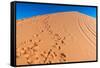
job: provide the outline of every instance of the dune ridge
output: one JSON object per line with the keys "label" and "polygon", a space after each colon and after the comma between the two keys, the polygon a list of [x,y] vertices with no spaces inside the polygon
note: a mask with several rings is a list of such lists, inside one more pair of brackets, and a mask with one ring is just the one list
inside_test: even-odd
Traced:
{"label": "dune ridge", "polygon": [[21,65],[26,64],[26,65],[31,64],[44,64],[57,63],[68,62],[85,61],[91,61],[96,60],[96,19],[84,14],[77,12],[71,11],[73,12],[63,12],[59,13],[49,14],[38,16],[33,16],[33,17],[20,20],[17,20],[16,23],[16,44],[17,42],[16,49],[16,61],[17,65]]}

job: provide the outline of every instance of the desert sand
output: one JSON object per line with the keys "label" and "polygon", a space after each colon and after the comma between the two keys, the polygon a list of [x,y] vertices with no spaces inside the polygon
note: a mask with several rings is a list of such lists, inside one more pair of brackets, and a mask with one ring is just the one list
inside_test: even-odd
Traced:
{"label": "desert sand", "polygon": [[48,64],[55,63],[72,62],[87,61],[91,61],[96,60],[96,19],[84,14],[77,12],[58,12],[60,13],[46,14],[47,15],[33,16],[33,17],[20,20],[17,20],[16,23],[16,64],[19,65],[37,64]]}

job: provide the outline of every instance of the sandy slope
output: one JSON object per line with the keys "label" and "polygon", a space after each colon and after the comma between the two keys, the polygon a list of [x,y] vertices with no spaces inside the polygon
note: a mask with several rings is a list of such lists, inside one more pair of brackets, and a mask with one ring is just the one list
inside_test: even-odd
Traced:
{"label": "sandy slope", "polygon": [[29,18],[21,20],[17,20],[16,22],[17,26],[17,46],[16,45],[17,51],[17,55],[16,61],[17,59],[17,65],[30,64],[35,64],[52,63],[70,62],[83,61],[87,61],[96,60],[96,20],[93,18],[86,15],[82,14],[78,12],[63,12],[59,13],[51,14],[46,15],[36,16]]}

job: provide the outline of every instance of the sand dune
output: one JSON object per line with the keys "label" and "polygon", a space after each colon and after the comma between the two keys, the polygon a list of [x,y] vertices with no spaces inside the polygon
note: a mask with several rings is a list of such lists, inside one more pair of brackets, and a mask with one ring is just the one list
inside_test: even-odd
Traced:
{"label": "sand dune", "polygon": [[16,21],[17,37],[16,35],[17,40],[16,40],[17,45],[16,47],[17,49],[16,58],[17,56],[16,61],[17,65],[34,64],[45,64],[67,62],[85,61],[97,60],[96,59],[96,20],[93,18],[84,14],[77,12],[60,12],[62,13],[57,13],[44,15],[31,17],[32,18],[27,18],[22,20],[18,20]]}

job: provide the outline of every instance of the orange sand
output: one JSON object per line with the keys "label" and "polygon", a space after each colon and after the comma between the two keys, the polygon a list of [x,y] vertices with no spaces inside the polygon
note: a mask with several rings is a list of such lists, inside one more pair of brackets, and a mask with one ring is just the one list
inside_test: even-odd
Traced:
{"label": "orange sand", "polygon": [[16,54],[16,64],[19,65],[37,64],[46,64],[55,63],[70,62],[85,61],[89,61],[96,60],[96,20],[93,18],[89,16],[82,14],[78,12],[63,12],[59,13],[49,14],[46,15],[36,16],[29,18],[21,20],[17,20],[16,23],[16,32],[17,30],[16,39],[16,49],[17,47]]}

